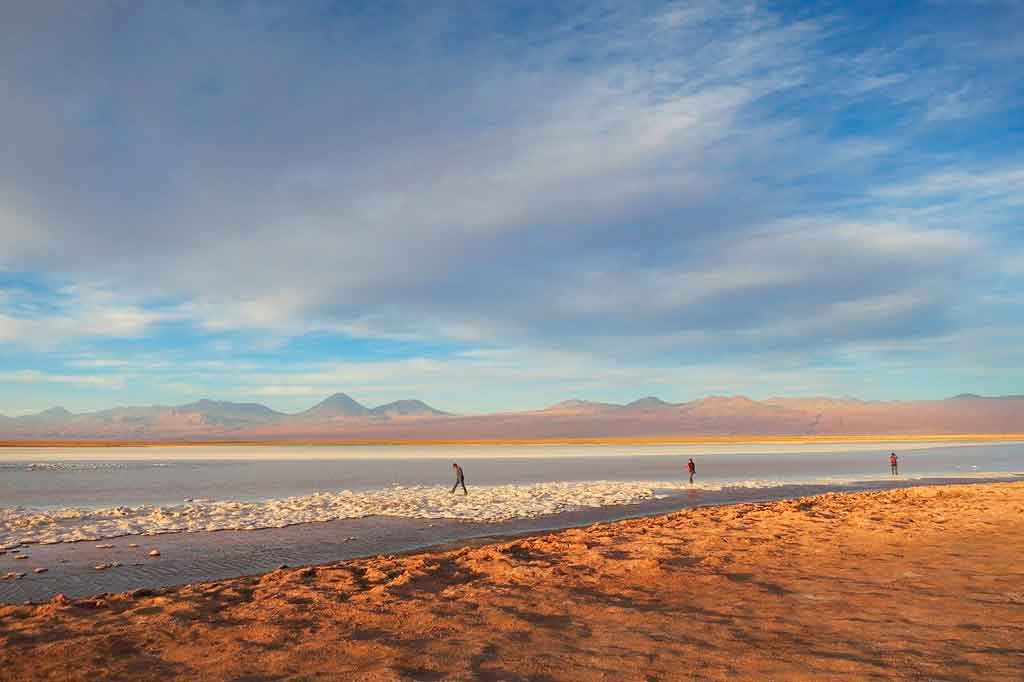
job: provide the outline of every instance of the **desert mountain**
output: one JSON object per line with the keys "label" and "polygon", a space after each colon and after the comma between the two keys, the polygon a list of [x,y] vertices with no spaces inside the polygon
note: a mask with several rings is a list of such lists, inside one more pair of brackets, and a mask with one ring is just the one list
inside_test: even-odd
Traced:
{"label": "desert mountain", "polygon": [[275,420],[287,415],[273,410],[259,403],[238,403],[203,399],[196,402],[183,405],[175,408],[180,413],[193,413],[202,415],[211,422],[221,422],[226,424],[249,423],[257,423]]}
{"label": "desert mountain", "polygon": [[370,414],[381,416],[393,417],[412,416],[420,417],[437,416],[449,416],[451,414],[434,409],[420,400],[412,400],[408,399],[391,402],[374,408],[370,410]]}
{"label": "desert mountain", "polygon": [[365,416],[370,413],[369,409],[344,393],[335,393],[311,408],[295,416],[306,418],[320,418],[353,417]]}
{"label": "desert mountain", "polygon": [[622,408],[623,406],[617,404],[598,402],[576,399],[570,399],[552,405],[541,412],[564,414],[595,414],[606,413],[617,410]]}
{"label": "desert mountain", "polygon": [[70,419],[73,415],[63,407],[57,406],[35,414],[18,417],[17,421],[28,423],[47,423],[62,422]]}
{"label": "desert mountain", "polygon": [[624,406],[626,409],[639,410],[656,410],[674,407],[673,405],[653,396],[647,396],[631,402]]}
{"label": "desert mountain", "polygon": [[921,401],[863,401],[851,398],[772,398],[760,401],[741,396],[712,396],[675,405],[650,396],[623,405],[583,400],[565,401],[540,410],[459,417],[439,411],[416,399],[400,400],[370,409],[343,393],[337,393],[299,414],[284,414],[257,403],[233,403],[206,399],[180,406],[123,407],[77,415],[58,407],[25,417],[0,419],[0,440],[280,440],[289,439],[378,441],[401,440],[469,440],[728,436],[865,435],[895,436],[920,434],[985,433],[993,434],[1024,433],[1024,396],[984,397],[966,394],[943,400]]}

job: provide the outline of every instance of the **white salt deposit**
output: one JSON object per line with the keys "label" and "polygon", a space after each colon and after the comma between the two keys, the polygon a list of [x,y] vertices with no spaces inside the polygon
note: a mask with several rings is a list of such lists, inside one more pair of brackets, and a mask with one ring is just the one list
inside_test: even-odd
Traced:
{"label": "white salt deposit", "polygon": [[[0,552],[26,544],[94,541],[124,536],[226,530],[252,530],[375,515],[386,515],[419,519],[438,518],[485,522],[496,522],[554,514],[581,509],[636,503],[687,490],[717,491],[726,488],[766,488],[784,485],[783,480],[749,480],[687,484],[681,481],[602,481],[470,486],[469,495],[451,494],[448,487],[421,485],[396,485],[377,490],[328,492],[255,502],[197,499],[171,506],[145,505],[96,508],[71,507],[56,509],[40,509],[24,507],[0,507]],[[863,476],[849,477],[830,476],[800,482],[834,486],[869,479]],[[1006,477],[1006,472],[977,473],[946,476],[950,478],[987,476]]]}
{"label": "white salt deposit", "polygon": [[[376,515],[388,515],[412,518],[441,518],[491,522],[553,514],[584,508],[634,503],[663,496],[669,492],[687,488],[720,489],[721,485],[690,486],[684,483],[669,481],[626,482],[594,481],[590,482],[555,482],[521,485],[472,486],[469,495],[451,494],[447,488],[421,485],[389,487],[381,490],[331,492],[257,502],[199,500],[172,506],[139,505],[99,509],[69,508],[43,510],[20,507],[0,507],[0,548],[10,548],[26,543],[51,543],[99,540],[129,535],[226,530],[247,530]],[[773,484],[749,481],[732,486],[760,487]]]}

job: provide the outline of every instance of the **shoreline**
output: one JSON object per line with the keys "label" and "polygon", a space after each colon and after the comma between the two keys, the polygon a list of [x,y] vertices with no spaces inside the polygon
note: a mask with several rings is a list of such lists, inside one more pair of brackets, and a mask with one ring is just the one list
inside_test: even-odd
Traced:
{"label": "shoreline", "polygon": [[184,586],[0,608],[0,679],[275,679],[432,680],[770,679],[803,680],[856,679],[1015,679],[1024,651],[1024,576],[1017,541],[1024,530],[1024,482],[915,487],[692,508],[666,514],[510,538],[329,563]]}
{"label": "shoreline", "polygon": [[[76,597],[138,589],[166,588],[190,583],[235,578],[267,572],[279,565],[317,565],[368,558],[380,553],[399,554],[436,551],[480,544],[482,539],[538,535],[633,519],[654,518],[693,509],[723,508],[739,504],[780,502],[821,494],[852,495],[874,491],[1022,482],[1021,473],[1006,477],[878,479],[840,484],[794,483],[764,488],[697,489],[630,503],[580,508],[557,513],[492,521],[438,517],[412,517],[380,514],[261,527],[110,535],[57,542],[24,541],[0,557],[0,579],[8,570],[26,572],[25,580],[0,580],[0,605],[29,601],[40,603],[61,592]],[[116,570],[95,571],[95,565],[118,561]],[[145,558],[151,548],[163,552],[158,562]],[[28,561],[12,560],[15,555],[28,555]],[[43,575],[32,575],[35,568],[47,569]]]}
{"label": "shoreline", "polygon": [[1007,442],[1024,441],[1024,433],[958,433],[954,434],[887,434],[799,436],[795,435],[761,436],[669,436],[606,438],[481,439],[471,440],[344,439],[218,440],[169,441],[153,440],[128,441],[124,440],[0,440],[0,450],[7,448],[122,448],[224,446],[277,447],[415,446],[421,447],[480,446],[639,445],[796,444],[889,443],[948,442]]}

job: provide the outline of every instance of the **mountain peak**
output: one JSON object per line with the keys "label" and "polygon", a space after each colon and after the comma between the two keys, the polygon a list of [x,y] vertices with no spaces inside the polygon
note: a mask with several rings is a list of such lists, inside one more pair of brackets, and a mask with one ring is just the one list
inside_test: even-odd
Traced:
{"label": "mountain peak", "polygon": [[37,417],[44,417],[48,419],[66,419],[72,416],[71,413],[59,406],[44,411],[35,416]]}
{"label": "mountain peak", "polygon": [[381,405],[370,410],[370,413],[375,415],[396,416],[447,416],[449,413],[438,410],[417,399],[404,399]]}
{"label": "mountain peak", "polygon": [[597,412],[622,407],[614,404],[578,399],[569,399],[555,404],[548,407],[545,411],[568,412]]}
{"label": "mountain peak", "polygon": [[56,406],[40,412],[16,418],[17,421],[26,422],[62,422],[74,416],[71,412],[60,406]]}
{"label": "mountain peak", "polygon": [[309,416],[363,416],[369,414],[370,410],[344,393],[338,392],[328,397],[302,414]]}
{"label": "mountain peak", "polygon": [[200,414],[204,420],[210,420],[218,422],[245,422],[274,420],[284,415],[260,403],[239,403],[203,398],[192,403],[181,405],[175,408],[179,412]]}
{"label": "mountain peak", "polygon": [[631,402],[624,407],[629,408],[654,409],[671,406],[671,404],[666,402],[655,396],[647,396]]}
{"label": "mountain peak", "polygon": [[757,403],[753,399],[742,395],[733,395],[729,396],[721,395],[712,395],[696,401],[705,404],[732,405],[745,405]]}

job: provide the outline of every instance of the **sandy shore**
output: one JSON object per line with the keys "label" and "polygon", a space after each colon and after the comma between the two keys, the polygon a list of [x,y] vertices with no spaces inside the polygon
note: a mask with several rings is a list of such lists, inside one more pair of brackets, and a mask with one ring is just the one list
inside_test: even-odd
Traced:
{"label": "sandy shore", "polygon": [[1024,680],[1024,483],[914,488],[692,510],[451,551],[367,559],[138,594],[0,608],[0,680],[508,680],[893,680]]}

